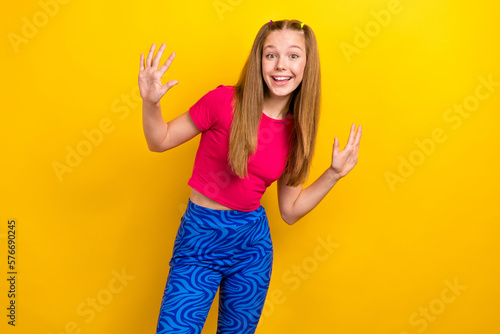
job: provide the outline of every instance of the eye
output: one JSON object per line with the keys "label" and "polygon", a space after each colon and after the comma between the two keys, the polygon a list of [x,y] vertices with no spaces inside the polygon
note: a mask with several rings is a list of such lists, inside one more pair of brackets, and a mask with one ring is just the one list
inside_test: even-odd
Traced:
{"label": "eye", "polygon": [[275,55],[273,54],[267,54],[266,57],[269,58],[275,58]]}
{"label": "eye", "polygon": [[296,59],[300,57],[296,54],[293,54],[289,56],[293,59]]}

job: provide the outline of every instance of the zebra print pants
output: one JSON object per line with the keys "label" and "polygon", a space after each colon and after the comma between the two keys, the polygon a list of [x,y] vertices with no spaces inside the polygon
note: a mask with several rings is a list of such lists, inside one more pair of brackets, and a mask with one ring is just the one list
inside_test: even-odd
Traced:
{"label": "zebra print pants", "polygon": [[157,325],[157,334],[175,333],[182,334],[201,333],[203,326],[216,293],[220,287],[217,334],[240,334],[255,333],[263,308],[272,272],[273,248],[267,216],[263,205],[251,212],[232,210],[215,210],[195,204],[189,198],[187,209],[182,217],[175,241],[173,252]]}

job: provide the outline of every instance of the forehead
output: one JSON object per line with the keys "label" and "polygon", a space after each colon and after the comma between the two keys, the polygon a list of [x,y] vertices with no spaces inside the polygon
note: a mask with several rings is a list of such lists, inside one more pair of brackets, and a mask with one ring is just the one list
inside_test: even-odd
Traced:
{"label": "forehead", "polygon": [[305,33],[293,30],[284,29],[282,30],[276,30],[271,32],[266,38],[264,42],[264,48],[267,46],[271,46],[279,48],[287,48],[294,45],[299,47],[303,50],[305,50],[305,39],[304,34]]}

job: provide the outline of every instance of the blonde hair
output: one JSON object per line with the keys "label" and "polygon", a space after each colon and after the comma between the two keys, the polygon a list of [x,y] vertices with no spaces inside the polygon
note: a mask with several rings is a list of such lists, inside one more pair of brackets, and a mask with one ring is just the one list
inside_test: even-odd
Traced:
{"label": "blonde hair", "polygon": [[290,104],[294,120],[294,126],[291,136],[291,149],[289,154],[285,171],[290,176],[287,185],[296,186],[305,181],[308,176],[314,151],[319,118],[321,94],[321,84],[319,54],[316,40],[313,30],[307,25],[303,25],[297,20],[282,20],[264,24],[260,29],[255,39],[249,56],[244,66],[239,79],[235,87],[233,115],[233,120],[231,125],[228,158],[229,163],[233,171],[241,178],[248,175],[247,166],[249,155],[255,152],[257,147],[258,128],[263,108],[263,102],[267,85],[263,82],[262,71],[262,53],[265,40],[272,31],[287,29],[303,32],[305,38],[306,60],[302,81],[293,93]]}

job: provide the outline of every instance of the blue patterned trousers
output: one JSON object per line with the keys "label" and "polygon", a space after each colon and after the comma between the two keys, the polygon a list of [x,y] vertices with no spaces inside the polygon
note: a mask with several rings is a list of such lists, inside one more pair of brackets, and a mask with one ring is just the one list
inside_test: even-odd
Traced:
{"label": "blue patterned trousers", "polygon": [[245,334],[255,333],[263,308],[272,272],[273,249],[267,216],[263,205],[253,211],[248,212],[233,210],[216,210],[197,205],[189,199],[187,209],[182,217],[175,241],[173,252],[157,325],[157,334],[175,333],[180,334],[192,334],[201,332],[215,295],[219,287],[219,308],[217,334]]}

